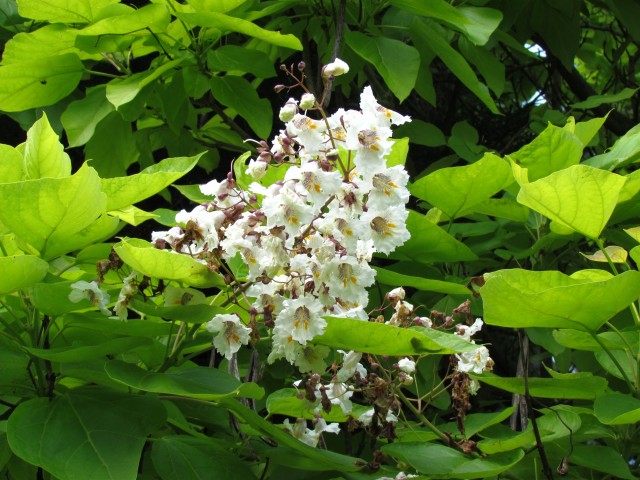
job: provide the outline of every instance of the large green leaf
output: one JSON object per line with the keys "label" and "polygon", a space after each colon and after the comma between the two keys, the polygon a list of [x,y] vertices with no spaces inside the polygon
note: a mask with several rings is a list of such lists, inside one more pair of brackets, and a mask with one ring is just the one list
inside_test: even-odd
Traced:
{"label": "large green leaf", "polygon": [[115,245],[114,249],[123,261],[135,270],[147,276],[154,278],[179,281],[187,285],[202,287],[223,286],[224,282],[220,275],[210,271],[206,265],[185,254],[177,254],[171,251],[156,249],[148,242],[138,239],[124,239]]}
{"label": "large green leaf", "polygon": [[264,394],[264,390],[255,383],[242,383],[230,374],[214,368],[204,367],[192,367],[161,373],[152,372],[122,361],[115,360],[105,364],[105,369],[109,377],[132,388],[148,392],[176,395],[205,400],[219,400],[225,397],[261,398]]}
{"label": "large green leaf", "polygon": [[415,17],[411,26],[411,34],[418,38],[432,50],[461,82],[477,97],[483,102],[492,113],[499,114],[498,108],[490,95],[487,87],[479,81],[476,75],[471,67],[461,54],[450,45],[441,35],[434,31],[428,23]]}
{"label": "large green leaf", "polygon": [[50,259],[48,249],[59,250],[61,244],[72,235],[90,226],[104,211],[106,199],[100,188],[100,179],[95,170],[85,164],[74,176],[63,178],[47,178],[0,185],[0,197],[4,198],[3,207],[0,211],[0,221],[21,239],[40,251],[44,259]]}
{"label": "large green leaf", "polygon": [[260,51],[236,45],[223,45],[216,49],[209,52],[207,56],[207,62],[210,68],[214,71],[222,71],[232,73],[250,73],[259,78],[269,78],[275,76],[275,72],[274,65],[264,53]]}
{"label": "large green leaf", "polygon": [[472,458],[452,448],[440,444],[425,442],[396,442],[384,445],[381,449],[384,453],[410,465],[420,473],[425,474],[434,479],[471,479],[492,477],[510,468],[521,460],[525,455],[521,449],[481,458]]}
{"label": "large green leaf", "polygon": [[428,1],[420,0],[392,0],[391,4],[415,14],[437,19],[444,22],[451,27],[461,32],[477,45],[485,45],[502,20],[502,13],[498,10],[491,8],[467,7],[455,7],[451,4],[443,0],[432,0]]}
{"label": "large green leaf", "polygon": [[99,358],[104,358],[117,355],[128,352],[138,347],[151,345],[154,341],[150,338],[140,337],[120,337],[101,343],[93,345],[81,345],[75,344],[72,346],[44,349],[36,348],[25,348],[33,356],[60,363],[86,362]]}
{"label": "large green leaf", "polygon": [[640,158],[640,124],[630,130],[624,135],[617,139],[613,147],[606,152],[587,159],[584,163],[595,167],[610,170],[623,167],[629,164],[637,162]]}
{"label": "large green leaf", "polygon": [[215,99],[224,105],[232,109],[245,119],[253,130],[260,138],[266,138],[271,134],[272,122],[272,110],[268,100],[259,97],[254,86],[242,77],[216,76],[210,78],[211,92]]}
{"label": "large green leaf", "polygon": [[622,90],[614,94],[593,95],[587,98],[586,100],[573,104],[572,107],[578,109],[591,109],[599,106],[603,104],[620,102],[628,99],[634,96],[638,89],[625,88]]}
{"label": "large green leaf", "polygon": [[413,89],[417,80],[420,63],[420,56],[417,49],[398,40],[382,36],[371,37],[356,31],[351,31],[346,33],[346,42],[357,54],[374,66],[389,88],[400,102],[404,101]]}
{"label": "large green leaf", "polygon": [[86,95],[83,99],[71,102],[61,117],[61,120],[66,132],[68,142],[70,147],[74,147],[86,144],[94,133],[98,124],[102,120],[110,113],[114,110],[113,106],[106,98],[106,87],[103,85],[87,89]]}
{"label": "large green leaf", "polygon": [[567,276],[557,271],[530,271],[518,269],[511,269],[485,274],[485,284],[480,291],[484,306],[484,319],[486,323],[512,328],[540,327],[555,328],[566,328],[594,332],[617,313],[631,304],[640,294],[640,272],[628,271],[611,278],[594,280]]}
{"label": "large green leaf", "polygon": [[[559,399],[594,399],[604,392],[607,387],[607,381],[601,377],[595,377],[588,373],[582,374],[566,374],[559,378],[546,378],[528,377],[528,384],[529,393],[533,397]],[[481,382],[506,391],[522,395],[525,393],[525,387],[524,378],[520,377],[500,377],[494,374],[485,372],[482,376],[472,376]]]}
{"label": "large green leaf", "polygon": [[20,404],[10,417],[7,428],[9,444],[15,455],[32,464],[39,466],[59,478],[69,480],[118,480],[136,478],[142,450],[148,435],[158,429],[165,420],[166,412],[161,402],[152,396],[129,395],[94,387],[87,387],[69,391],[51,400],[47,398],[36,398]]}
{"label": "large green leaf", "polygon": [[0,293],[5,294],[31,286],[37,283],[47,274],[49,264],[37,256],[27,255],[0,257],[0,272],[3,272],[0,276]]}
{"label": "large green leaf", "polygon": [[463,285],[445,281],[433,279],[402,274],[380,267],[374,267],[377,273],[376,280],[384,285],[395,286],[412,287],[423,291],[427,291],[450,294],[461,295],[471,295],[471,291]]}
{"label": "large green leaf", "polygon": [[[570,463],[608,474],[602,478],[612,476],[616,478],[632,480],[637,479],[637,476],[633,475],[629,469],[627,461],[617,449],[602,445],[576,445],[569,458]],[[593,474],[591,476],[595,478]]]}
{"label": "large green leaf", "polygon": [[453,219],[461,212],[470,209],[474,206],[487,200],[513,182],[513,177],[510,166],[506,161],[491,153],[486,153],[480,160],[467,166],[453,167],[439,169],[428,175],[417,180],[411,187],[411,192],[414,196],[427,201]]}
{"label": "large green leaf", "polygon": [[534,181],[562,169],[579,163],[582,155],[583,143],[574,133],[566,129],[549,124],[545,130],[532,141],[507,157],[521,167],[526,168],[529,181]]}
{"label": "large green leaf", "polygon": [[228,313],[225,309],[205,303],[199,304],[193,304],[165,306],[156,305],[151,301],[142,301],[134,297],[132,304],[133,309],[145,315],[157,317],[169,320],[177,320],[189,323],[205,323],[212,319],[215,315],[219,314]]}
{"label": "large green leaf", "polygon": [[23,159],[23,153],[17,149],[8,145],[0,144],[0,183],[8,183],[17,182],[24,179],[26,174],[25,173]]}
{"label": "large green leaf", "polygon": [[89,56],[75,48],[75,39],[78,31],[63,24],[51,24],[30,32],[22,32],[15,35],[6,43],[2,56],[2,64],[5,65],[23,63],[25,59],[34,60],[67,53],[76,53],[80,58]]}
{"label": "large green leaf", "polygon": [[364,321],[346,318],[339,318],[325,317],[327,324],[325,332],[321,335],[314,338],[313,342],[319,344],[341,349],[352,350],[381,355],[394,355],[399,356],[425,354],[446,354],[476,350],[478,346],[467,342],[455,334],[443,332],[435,329],[417,328],[407,329],[381,323]]}
{"label": "large green leaf", "polygon": [[168,158],[141,171],[140,173],[128,176],[102,179],[102,190],[107,196],[107,211],[120,209],[136,203],[153,195],[170,185],[190,171],[197,163],[202,154],[191,157],[184,157]]}
{"label": "large green leaf", "polygon": [[390,254],[389,257],[395,259],[413,261],[426,264],[438,262],[470,261],[478,258],[467,246],[450,235],[443,229],[422,215],[410,209],[406,224],[411,236],[410,240]]}
{"label": "large green leaf", "polygon": [[302,45],[298,39],[293,35],[289,34],[284,35],[278,32],[266,30],[249,21],[220,13],[210,12],[200,12],[196,13],[177,13],[178,17],[190,25],[199,26],[217,29],[225,33],[235,32],[258,39],[271,44],[296,50],[302,50]]}
{"label": "large green leaf", "polygon": [[51,105],[70,94],[76,87],[81,79],[84,67],[78,56],[72,52],[33,60],[28,59],[21,62],[8,65],[0,66],[0,110],[13,112]]}
{"label": "large green leaf", "polygon": [[599,421],[605,424],[611,425],[630,424],[637,424],[640,420],[640,400],[634,397],[630,394],[625,395],[620,393],[615,392],[613,393],[608,393],[597,398],[594,404],[594,412]]}
{"label": "large green leaf", "polygon": [[122,117],[121,112],[112,111],[96,125],[95,131],[85,146],[85,154],[91,166],[97,170],[102,178],[125,176],[128,167],[140,159],[140,150],[133,132],[131,123]]}
{"label": "large green leaf", "polygon": [[71,176],[71,161],[69,156],[64,151],[64,147],[59,141],[58,136],[51,127],[45,112],[42,117],[34,123],[27,133],[27,139],[24,150],[24,167],[26,174],[26,179],[36,179],[48,177],[58,178]]}
{"label": "large green leaf", "polygon": [[151,31],[155,33],[159,33],[164,31],[170,22],[170,17],[168,9],[165,5],[156,3],[151,3],[121,15],[110,16],[100,19],[94,23],[84,28],[77,33],[79,37],[87,36],[96,37],[112,34],[119,35],[129,35],[144,30]]}
{"label": "large green leaf", "polygon": [[607,223],[618,201],[618,197],[625,182],[625,177],[606,171],[583,165],[574,165],[531,183],[523,184],[517,197],[518,202],[546,216],[551,220],[593,239],[597,239]]}
{"label": "large green leaf", "polygon": [[18,0],[17,2],[20,15],[23,17],[53,23],[88,23],[92,21],[100,10],[106,6],[118,2],[118,0],[93,0],[89,1],[83,0]]}
{"label": "large green leaf", "polygon": [[162,480],[174,480],[178,478],[182,480],[208,480],[214,476],[216,480],[232,480],[245,479],[250,480],[256,478],[247,465],[238,457],[227,449],[223,448],[207,438],[194,438],[184,435],[176,436],[166,435],[154,441],[151,457],[155,469]]}

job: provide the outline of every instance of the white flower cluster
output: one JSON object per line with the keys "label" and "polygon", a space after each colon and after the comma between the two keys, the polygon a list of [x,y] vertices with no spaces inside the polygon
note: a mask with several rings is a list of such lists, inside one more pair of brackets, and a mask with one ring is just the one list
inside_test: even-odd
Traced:
{"label": "white flower cluster", "polygon": [[[176,219],[184,227],[175,227],[166,232],[154,232],[152,238],[158,247],[169,244],[176,252],[190,255],[210,265],[219,259],[229,261],[239,255],[248,268],[247,280],[253,283],[245,294],[253,300],[252,307],[271,330],[273,347],[268,361],[284,358],[304,371],[324,369],[322,360],[328,353],[328,348],[311,345],[311,340],[324,332],[327,324],[323,316],[367,319],[368,287],[374,283],[375,272],[368,264],[375,251],[388,254],[407,240],[410,235],[404,223],[408,215],[405,205],[409,198],[408,175],[402,165],[387,167],[386,158],[392,147],[390,126],[405,123],[411,119],[380,106],[367,86],[361,95],[360,110],[339,110],[331,116],[315,119],[297,111],[298,102],[289,100],[286,127],[275,137],[271,148],[263,148],[259,157],[249,162],[247,172],[259,181],[268,168],[288,168],[283,179],[266,187],[256,182],[243,192],[231,177],[219,182],[214,180],[200,187],[202,192],[213,197],[210,203],[177,214]],[[217,335],[213,345],[228,358],[249,340],[248,330],[236,316],[218,315],[206,327]],[[312,104],[304,97],[302,104]]]}
{"label": "white flower cluster", "polygon": [[[472,351],[459,353],[455,355],[457,362],[456,370],[460,372],[480,374],[487,370],[491,370],[494,364],[490,356],[489,350],[485,346],[481,346]],[[477,318],[471,326],[458,324],[456,333],[469,342],[476,343],[471,337],[480,331],[484,324],[481,318]],[[479,384],[476,379],[472,379],[470,384],[469,391],[472,395],[476,394],[479,388]]]}

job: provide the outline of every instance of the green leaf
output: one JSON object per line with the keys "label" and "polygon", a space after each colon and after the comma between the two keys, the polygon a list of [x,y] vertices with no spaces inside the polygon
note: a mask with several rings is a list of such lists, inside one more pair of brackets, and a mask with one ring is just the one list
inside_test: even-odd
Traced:
{"label": "green leaf", "polygon": [[341,349],[354,350],[372,354],[401,356],[423,354],[448,354],[458,352],[477,350],[477,345],[472,344],[451,333],[446,333],[438,330],[422,328],[408,329],[380,323],[343,318],[324,317],[327,322],[326,331],[321,335],[314,338],[313,342],[319,344]]}
{"label": "green leaf", "polygon": [[91,138],[95,132],[98,123],[114,110],[113,106],[106,98],[106,87],[103,85],[87,89],[85,98],[72,102],[61,116],[61,120],[66,132],[70,148],[86,144]]}
{"label": "green leaf", "polygon": [[58,178],[71,176],[71,162],[70,158],[64,151],[64,147],[59,141],[58,136],[50,126],[46,113],[43,113],[42,117],[34,123],[27,133],[27,139],[24,149],[24,166],[26,174],[26,179],[36,179],[48,177]]}
{"label": "green leaf", "polygon": [[599,421],[607,425],[636,424],[640,421],[640,401],[629,394],[623,394],[615,392],[603,395],[597,398],[594,404],[594,412]]}
{"label": "green leaf", "polygon": [[[602,332],[597,335],[598,339],[594,339],[593,336],[586,332],[569,329],[553,330],[553,337],[560,345],[577,350],[583,350],[596,352],[602,350],[602,344],[611,349],[624,349],[626,345],[617,332]],[[636,331],[632,332],[620,332],[624,339],[630,344],[637,344],[638,338]]]}
{"label": "green leaf", "polygon": [[125,176],[128,167],[139,160],[140,156],[139,148],[133,133],[131,123],[123,118],[120,112],[112,111],[103,119],[97,125],[94,133],[85,146],[85,154],[91,166],[97,170],[102,178],[108,177]]}
{"label": "green leaf", "polygon": [[411,187],[411,193],[415,196],[426,201],[440,209],[448,216],[453,219],[461,212],[470,209],[474,206],[487,200],[513,182],[513,176],[508,163],[499,157],[487,152],[481,159],[471,165],[456,167],[442,168],[416,181]]}
{"label": "green leaf", "polygon": [[0,144],[0,183],[8,183],[17,182],[23,180],[26,174],[24,170],[23,155],[19,150],[8,145]]}
{"label": "green leaf", "polygon": [[78,56],[74,52],[61,55],[55,55],[34,60],[26,60],[22,62],[8,65],[0,66],[0,109],[7,112],[14,112],[26,110],[31,108],[52,105],[73,92],[81,79],[84,67]]}
{"label": "green leaf", "polygon": [[84,0],[17,0],[19,12],[22,17],[53,23],[89,23],[95,18],[100,10],[108,5],[113,4],[118,2],[118,0],[92,0],[88,2]]}
{"label": "green leaf", "polygon": [[179,478],[183,480],[209,480],[214,475],[216,480],[225,480],[252,479],[256,478],[247,465],[227,449],[215,444],[211,439],[203,438],[194,438],[183,435],[177,436],[165,435],[153,442],[151,457],[154,467],[162,480],[173,480]]}
{"label": "green leaf", "polygon": [[58,250],[68,237],[90,226],[104,211],[106,199],[100,188],[100,180],[95,170],[85,164],[73,176],[64,178],[47,178],[0,185],[0,197],[4,198],[4,205],[0,212],[0,221],[21,239],[30,244],[41,253],[45,260],[52,258],[48,250]]}
{"label": "green leaf", "polygon": [[382,77],[389,88],[401,102],[405,100],[413,89],[417,80],[420,63],[420,56],[417,49],[398,40],[382,36],[371,37],[356,31],[348,31],[345,36],[347,44],[361,57],[373,65]]}
{"label": "green leaf", "polygon": [[517,198],[518,202],[546,216],[551,220],[593,239],[597,239],[607,223],[617,203],[618,197],[625,182],[625,177],[609,172],[584,165],[574,165],[531,183],[522,185]]}
{"label": "green leaf", "polygon": [[569,277],[557,271],[529,271],[517,269],[511,269],[485,274],[485,284],[480,291],[484,306],[484,319],[487,324],[516,328],[534,327],[565,328],[595,332],[607,321],[640,296],[640,273],[636,271],[628,271],[607,280]]}
{"label": "green leaf", "polygon": [[409,142],[418,145],[423,145],[429,147],[438,147],[446,144],[446,138],[440,129],[433,124],[420,119],[411,119],[413,120],[398,127],[394,130],[394,135],[401,137],[409,137]]}
{"label": "green leaf", "polygon": [[131,225],[137,226],[146,221],[151,219],[155,219],[159,216],[154,213],[144,211],[134,206],[130,205],[130,206],[115,210],[109,211],[109,215],[111,215]]}
{"label": "green leaf", "polygon": [[84,362],[100,358],[117,355],[128,352],[138,347],[151,345],[154,341],[150,338],[140,337],[124,337],[114,339],[101,343],[93,345],[81,345],[75,344],[72,346],[46,349],[34,348],[24,348],[31,354],[36,357],[60,363],[80,362]]}
{"label": "green leaf", "polygon": [[525,223],[529,217],[529,209],[508,198],[489,198],[489,199],[472,207],[473,212],[496,217],[504,218],[521,223]]}
{"label": "green leaf", "polygon": [[624,135],[617,139],[613,147],[604,153],[587,159],[584,163],[591,166],[608,170],[612,170],[626,166],[639,160],[640,158],[640,124],[630,130]]}
{"label": "green leaf", "polygon": [[528,180],[532,182],[546,176],[551,173],[579,163],[582,156],[583,142],[573,133],[563,128],[549,124],[545,130],[537,136],[534,140],[517,151],[507,156],[519,166],[526,168],[528,172]]}
{"label": "green leaf", "polygon": [[600,472],[603,472],[616,478],[633,480],[638,477],[632,474],[627,463],[620,452],[613,448],[601,445],[576,445],[569,458],[570,463]]}
{"label": "green leaf", "polygon": [[225,285],[223,279],[219,274],[211,272],[206,265],[185,254],[177,254],[167,250],[160,250],[155,248],[148,242],[138,239],[124,239],[113,247],[121,259],[133,269],[149,277],[168,280],[175,280],[187,285],[201,287],[221,286]]}
{"label": "green leaf", "polygon": [[460,53],[453,48],[445,39],[432,29],[430,25],[422,20],[415,18],[410,28],[412,36],[420,38],[443,62],[460,81],[477,97],[482,101],[492,113],[496,114],[500,113],[486,86],[479,81],[476,75],[471,67]]}
{"label": "green leaf", "polygon": [[134,298],[132,308],[137,311],[146,315],[162,318],[168,320],[176,320],[189,323],[204,323],[210,321],[216,314],[228,313],[223,308],[206,304],[192,304],[173,306],[163,306],[157,305],[149,301],[144,301]]}
{"label": "green leaf", "polygon": [[639,89],[625,88],[619,92],[614,94],[595,95],[589,96],[586,100],[573,104],[572,107],[576,109],[590,109],[595,108],[601,105],[619,102],[630,99]]}
{"label": "green leaf", "polygon": [[109,377],[132,388],[148,392],[176,395],[212,401],[217,401],[226,397],[232,397],[261,398],[264,394],[264,390],[255,383],[242,383],[234,377],[215,368],[203,367],[192,367],[161,373],[152,372],[122,361],[114,360],[105,364],[105,369]]}
{"label": "green leaf", "polygon": [[405,165],[409,149],[409,138],[397,138],[395,139],[390,139],[392,142],[391,151],[386,157],[386,162],[388,167],[399,165]]}
{"label": "green leaf", "polygon": [[284,415],[296,418],[304,418],[308,420],[316,419],[316,415],[320,414],[327,423],[334,422],[345,422],[349,420],[350,416],[356,418],[370,408],[362,407],[354,404],[354,410],[349,415],[344,413],[342,409],[339,405],[332,405],[330,412],[322,411],[316,413],[316,404],[300,397],[298,389],[287,388],[276,391],[269,395],[266,402],[266,407],[269,415]]}
{"label": "green leaf", "polygon": [[75,330],[83,332],[80,336],[84,336],[84,331],[99,332],[108,337],[116,335],[122,335],[128,337],[144,337],[153,338],[163,336],[170,335],[172,331],[172,325],[168,322],[146,318],[144,319],[136,319],[132,318],[125,322],[117,318],[108,318],[98,312],[83,312],[81,313],[70,313],[63,316],[63,330],[67,332],[72,332]]}
{"label": "green leaf", "polygon": [[152,3],[120,15],[109,16],[99,20],[84,28],[78,32],[78,37],[99,37],[105,35],[118,35],[127,36],[143,30],[147,33],[151,32],[158,33],[163,33],[167,27],[171,18],[168,9],[164,4]]}
{"label": "green leaf", "polygon": [[381,450],[386,454],[398,459],[403,462],[409,464],[419,472],[427,475],[431,478],[444,479],[469,479],[493,477],[503,471],[507,470],[520,461],[524,456],[524,452],[520,450],[496,454],[488,457],[473,459],[454,449],[434,443],[419,442],[396,442],[382,446]]}
{"label": "green leaf", "polygon": [[207,62],[212,71],[229,72],[229,74],[239,74],[250,73],[259,78],[270,78],[275,76],[275,72],[274,65],[264,53],[260,51],[236,45],[224,45],[207,53]]}
{"label": "green leaf", "polygon": [[137,174],[120,177],[102,179],[102,190],[107,196],[107,211],[122,209],[154,195],[173,183],[194,168],[203,153],[191,157],[183,157],[169,158],[148,167]]}
{"label": "green leaf", "polygon": [[392,4],[402,9],[418,15],[437,19],[446,23],[451,27],[463,33],[470,40],[477,45],[482,45],[486,44],[492,33],[496,30],[502,19],[502,14],[499,10],[491,8],[475,7],[455,7],[449,3],[443,0],[432,0],[427,2],[420,0],[391,0]]}
{"label": "green leaf", "polygon": [[[561,378],[546,378],[528,377],[528,384],[529,392],[532,397],[562,399],[595,399],[607,389],[607,382],[604,378],[592,376],[589,372],[582,374],[566,374]],[[484,383],[508,392],[523,395],[525,392],[524,378],[518,377],[500,377],[494,374],[485,372],[483,375],[471,375],[476,379]]]}
{"label": "green leaf", "polygon": [[118,110],[124,105],[134,100],[143,88],[152,83],[166,73],[179,67],[185,60],[185,58],[177,58],[161,65],[152,70],[148,70],[131,75],[124,79],[115,79],[109,82],[106,88],[106,96],[110,103]]}
{"label": "green leaf", "polygon": [[406,224],[411,236],[407,242],[389,255],[390,258],[401,260],[414,261],[427,264],[438,262],[471,261],[478,258],[467,246],[457,240],[443,229],[432,222],[424,216],[410,209]]}
{"label": "green leaf", "polygon": [[303,49],[301,43],[294,35],[290,34],[283,35],[277,32],[266,30],[247,20],[213,12],[199,12],[197,13],[178,13],[177,16],[188,24],[217,29],[224,33],[235,32],[258,39],[271,44],[300,51]]}
{"label": "green leaf", "polygon": [[608,116],[608,114],[603,117],[593,118],[589,120],[583,122],[579,122],[575,124],[574,132],[576,136],[580,139],[582,143],[585,147],[590,144],[592,140],[598,133],[598,132],[606,120]]}
{"label": "green leaf", "polygon": [[2,56],[2,65],[21,64],[25,59],[34,60],[69,53],[76,53],[80,58],[89,56],[79,51],[75,46],[75,39],[78,31],[63,24],[51,24],[30,32],[21,32],[15,35],[6,43]]}
{"label": "green leaf", "polygon": [[399,273],[380,267],[374,267],[377,273],[376,280],[383,284],[391,286],[400,286],[417,288],[422,291],[427,291],[457,295],[471,295],[471,291],[463,285],[444,281],[407,275]]}
{"label": "green leaf", "polygon": [[498,59],[489,49],[474,45],[464,37],[460,37],[458,41],[458,47],[460,51],[468,61],[476,67],[484,79],[487,85],[494,93],[498,97],[504,92],[505,82],[505,64]]}
{"label": "green leaf", "polygon": [[0,293],[4,294],[9,293],[29,287],[40,281],[46,274],[50,265],[45,261],[36,256],[30,255],[20,255],[18,256],[12,256],[0,257],[0,272],[3,272],[0,276]]}
{"label": "green leaf", "polygon": [[30,463],[41,467],[56,477],[71,480],[83,480],[89,478],[96,480],[121,480],[127,478],[136,478],[141,455],[147,436],[162,425],[166,416],[166,411],[159,400],[151,396],[129,395],[94,387],[87,387],[69,391],[53,399],[37,398],[21,403],[9,418],[7,433],[11,449],[17,456]]}
{"label": "green leaf", "polygon": [[269,101],[259,97],[254,86],[242,77],[215,76],[210,79],[211,92],[216,100],[235,111],[248,122],[250,126],[259,137],[266,138],[271,134],[272,122],[272,110]]}

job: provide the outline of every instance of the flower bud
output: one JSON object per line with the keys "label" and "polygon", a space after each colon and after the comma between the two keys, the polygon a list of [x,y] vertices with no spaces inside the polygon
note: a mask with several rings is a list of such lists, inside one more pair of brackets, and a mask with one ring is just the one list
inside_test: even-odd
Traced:
{"label": "flower bud", "polygon": [[263,161],[250,160],[248,164],[246,169],[246,173],[256,180],[259,180],[264,177],[268,166],[268,164]]}
{"label": "flower bud", "polygon": [[304,61],[300,61],[297,65],[298,70],[302,72],[305,69],[306,65]]}
{"label": "flower bud", "polygon": [[294,99],[290,98],[284,106],[280,110],[279,115],[279,119],[283,122],[288,122],[293,119],[293,118],[298,111],[297,103]]}
{"label": "flower bud", "polygon": [[279,84],[274,87],[274,91],[275,93],[279,93],[286,88],[286,86],[282,84]]}
{"label": "flower bud", "polygon": [[300,102],[300,108],[304,110],[308,110],[313,108],[315,105],[316,100],[314,95],[310,93],[306,93],[302,95]]}
{"label": "flower bud", "polygon": [[324,66],[322,70],[322,77],[327,78],[331,76],[337,76],[345,74],[349,71],[349,66],[343,61],[338,58],[337,57],[334,61]]}

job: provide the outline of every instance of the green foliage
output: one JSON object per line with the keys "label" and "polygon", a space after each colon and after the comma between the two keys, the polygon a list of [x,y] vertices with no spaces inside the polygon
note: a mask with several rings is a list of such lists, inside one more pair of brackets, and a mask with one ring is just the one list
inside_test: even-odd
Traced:
{"label": "green foliage", "polygon": [[[133,7],[115,0],[9,0],[2,2],[3,55],[0,64],[0,104],[3,126],[23,128],[27,133],[0,147],[0,473],[6,479],[211,478],[366,478],[395,477],[401,469],[428,478],[551,478],[544,464],[568,470],[568,478],[637,478],[640,416],[639,264],[640,128],[633,123],[638,117],[638,6],[631,0],[546,2],[367,0],[356,2],[156,0]],[[351,65],[349,73],[332,79],[331,103],[337,108],[357,103],[356,92],[369,83],[384,104],[414,118],[398,129],[387,164],[406,165],[412,175],[412,207],[406,223],[412,238],[377,263],[369,310],[374,321],[326,317],[327,329],[302,351],[310,364],[326,353],[325,379],[340,378],[341,350],[363,352],[361,361],[378,376],[376,388],[356,387],[351,410],[317,401],[313,375],[301,377],[282,362],[266,364],[268,328],[254,329],[253,348],[224,359],[212,355],[211,334],[204,325],[218,314],[233,314],[251,326],[256,314],[247,307],[247,270],[239,255],[216,270],[218,258],[201,260],[160,249],[149,241],[152,221],[171,227],[187,200],[206,204],[212,200],[191,183],[203,183],[203,172],[232,173],[243,189],[254,181],[246,167],[276,130],[277,107],[298,91],[272,87],[283,80],[275,66],[303,61],[306,83],[319,101],[326,84],[320,68],[338,56]],[[462,374],[454,369],[461,355],[477,354],[479,346],[453,334],[456,324],[469,326],[479,316],[487,325],[480,336],[494,359],[494,372]],[[341,423],[340,437],[324,433],[318,449],[301,442],[282,427],[282,418]],[[414,317],[410,325],[390,325],[387,293],[405,286]],[[76,302],[69,296],[77,282],[97,280],[110,298],[104,305],[90,292]],[[125,288],[133,288],[127,323],[108,315]],[[284,180],[288,165],[268,169],[261,186]],[[407,355],[417,362],[409,381],[399,373],[398,362]],[[476,380],[482,387],[476,397],[468,394]],[[376,419],[366,427],[362,420],[372,410]],[[388,413],[399,415],[398,423],[384,421]]]}

